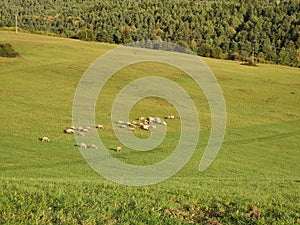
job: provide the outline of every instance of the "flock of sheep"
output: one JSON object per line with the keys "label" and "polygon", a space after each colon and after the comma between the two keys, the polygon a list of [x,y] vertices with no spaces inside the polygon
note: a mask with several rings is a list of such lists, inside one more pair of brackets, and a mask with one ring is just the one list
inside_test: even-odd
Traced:
{"label": "flock of sheep", "polygon": [[[168,124],[160,118],[158,117],[140,117],[136,120],[138,121],[126,122],[120,120],[116,122],[118,124],[120,128],[129,128],[130,131],[134,131],[138,128],[140,128],[143,130],[149,131],[150,129],[151,128],[156,129],[156,125],[154,124],[161,124],[166,126]],[[167,116],[166,119],[173,119],[176,117],[172,116]]]}
{"label": "flock of sheep", "polygon": [[[160,124],[166,126],[167,126],[167,123],[160,118],[158,117],[140,117],[135,120],[131,122],[125,122],[121,120],[117,121],[116,124],[117,122],[119,128],[125,128],[133,132],[137,129],[139,128],[143,130],[148,131],[151,129],[156,129],[156,124]],[[76,127],[72,126],[67,128],[63,131],[67,134],[75,134],[81,136],[85,136],[85,133],[87,133],[93,128],[91,127],[80,127],[74,128]],[[76,145],[82,149],[97,149],[97,145],[93,144],[88,145],[84,143],[79,143],[81,144]],[[51,140],[46,136],[39,139],[43,142],[48,142]],[[94,127],[97,129],[105,130],[103,129],[105,129],[104,125],[98,125]],[[122,151],[122,147],[119,146],[114,149],[118,152]],[[166,116],[165,119],[175,119],[175,116]]]}

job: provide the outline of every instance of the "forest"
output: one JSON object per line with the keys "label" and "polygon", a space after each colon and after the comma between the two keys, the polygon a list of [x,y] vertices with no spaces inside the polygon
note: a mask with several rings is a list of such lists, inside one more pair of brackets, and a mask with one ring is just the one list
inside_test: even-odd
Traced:
{"label": "forest", "polygon": [[175,42],[191,50],[201,56],[224,59],[273,63],[290,66],[300,67],[300,5],[298,0],[231,0],[227,1],[175,0],[42,0],[2,0],[0,11],[0,28],[13,28],[17,21],[19,29],[27,32],[59,36],[84,40],[123,44],[134,41],[151,40]]}

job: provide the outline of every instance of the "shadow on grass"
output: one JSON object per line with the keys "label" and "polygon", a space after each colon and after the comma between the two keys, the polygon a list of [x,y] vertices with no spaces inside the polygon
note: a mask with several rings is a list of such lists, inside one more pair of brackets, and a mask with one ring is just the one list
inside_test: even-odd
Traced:
{"label": "shadow on grass", "polygon": [[241,65],[250,66],[257,67],[259,66],[255,63],[250,61],[251,62],[247,62],[241,63]]}

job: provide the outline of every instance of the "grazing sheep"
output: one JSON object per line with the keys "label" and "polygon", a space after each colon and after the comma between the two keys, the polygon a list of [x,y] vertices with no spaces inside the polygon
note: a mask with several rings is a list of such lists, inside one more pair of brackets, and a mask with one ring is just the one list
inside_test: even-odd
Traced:
{"label": "grazing sheep", "polygon": [[86,128],[85,128],[81,131],[85,132],[89,132],[90,131]]}
{"label": "grazing sheep", "polygon": [[122,127],[120,128],[126,128],[128,127],[124,124],[120,126]]}
{"label": "grazing sheep", "polygon": [[43,137],[41,141],[44,142],[49,142],[51,140],[47,137]]}
{"label": "grazing sheep", "polygon": [[130,131],[133,131],[134,133],[135,129],[134,127],[130,127]]}
{"label": "grazing sheep", "polygon": [[76,130],[75,126],[71,126],[70,129]]}
{"label": "grazing sheep", "polygon": [[140,121],[144,121],[145,119],[145,117],[139,117],[138,120]]}
{"label": "grazing sheep", "polygon": [[97,127],[95,128],[104,129],[104,126],[102,125],[97,125]]}
{"label": "grazing sheep", "polygon": [[118,146],[116,149],[117,152],[120,152],[122,149],[122,147]]}
{"label": "grazing sheep", "polygon": [[84,137],[86,135],[84,133],[80,132],[78,132],[77,135],[80,136]]}
{"label": "grazing sheep", "polygon": [[86,149],[87,147],[88,146],[84,143],[82,143],[78,146],[82,149]]}
{"label": "grazing sheep", "polygon": [[136,121],[132,121],[131,124],[137,125],[137,122]]}
{"label": "grazing sheep", "polygon": [[154,125],[150,126],[154,129],[158,128]]}
{"label": "grazing sheep", "polygon": [[132,123],[131,122],[129,126],[132,128],[136,128],[136,125]]}
{"label": "grazing sheep", "polygon": [[148,118],[149,123],[151,123],[155,122],[155,118],[151,117]]}
{"label": "grazing sheep", "polygon": [[121,120],[117,121],[117,124],[123,124],[125,123]]}
{"label": "grazing sheep", "polygon": [[164,125],[167,126],[167,123],[165,121],[161,123]]}
{"label": "grazing sheep", "polygon": [[156,117],[154,121],[155,123],[160,124],[162,123],[161,119],[158,117]]}
{"label": "grazing sheep", "polygon": [[94,144],[89,145],[91,146],[87,146],[92,149],[97,149],[97,146]]}
{"label": "grazing sheep", "polygon": [[129,126],[130,126],[131,122],[126,122],[126,125]]}
{"label": "grazing sheep", "polygon": [[149,130],[149,125],[147,124],[143,124],[141,128],[144,130],[148,130],[147,131]]}
{"label": "grazing sheep", "polygon": [[166,116],[165,119],[175,119],[175,116],[171,115],[172,116]]}
{"label": "grazing sheep", "polygon": [[149,122],[146,118],[146,120],[144,120],[144,124],[147,125],[149,124]]}
{"label": "grazing sheep", "polygon": [[78,131],[82,131],[84,129],[82,127],[78,127],[77,129]]}
{"label": "grazing sheep", "polygon": [[66,128],[65,133],[69,134],[73,134],[74,132],[74,130],[70,128],[68,129],[67,130]]}
{"label": "grazing sheep", "polygon": [[92,128],[88,126],[89,127],[84,128],[88,130],[89,130],[93,129]]}

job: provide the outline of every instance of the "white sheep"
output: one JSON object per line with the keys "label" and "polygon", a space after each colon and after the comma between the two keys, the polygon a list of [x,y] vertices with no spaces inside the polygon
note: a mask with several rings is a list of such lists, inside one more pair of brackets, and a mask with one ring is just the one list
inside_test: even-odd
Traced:
{"label": "white sheep", "polygon": [[141,128],[144,130],[148,130],[147,131],[149,130],[149,125],[147,124],[143,124]]}
{"label": "white sheep", "polygon": [[94,144],[92,144],[88,147],[92,149],[97,149],[97,146]]}
{"label": "white sheep", "polygon": [[97,125],[97,128],[102,129],[104,129],[104,126],[102,125]]}
{"label": "white sheep", "polygon": [[78,132],[77,135],[80,136],[84,137],[86,135],[82,132]]}
{"label": "white sheep", "polygon": [[65,133],[69,134],[73,134],[74,132],[74,130],[70,128],[69,128],[65,130]]}
{"label": "white sheep", "polygon": [[158,117],[156,117],[154,121],[155,123],[160,124],[162,123],[161,119]]}
{"label": "white sheep", "polygon": [[120,128],[126,128],[128,127],[124,124],[120,126],[122,127]]}
{"label": "white sheep", "polygon": [[166,116],[165,119],[175,119],[175,116],[171,115],[172,116]]}
{"label": "white sheep", "polygon": [[130,123],[129,127],[130,126],[132,128],[136,128],[136,124]]}
{"label": "white sheep", "polygon": [[82,143],[78,146],[82,149],[86,149],[87,147],[88,146],[84,143]]}
{"label": "white sheep", "polygon": [[134,132],[135,130],[135,128],[134,127],[130,127],[130,129],[129,130]]}
{"label": "white sheep", "polygon": [[144,121],[145,119],[145,117],[139,117],[138,120],[140,121]]}
{"label": "white sheep", "polygon": [[148,118],[149,123],[151,123],[155,122],[155,118],[151,117]]}
{"label": "white sheep", "polygon": [[85,132],[89,132],[90,131],[86,128],[85,128],[81,131]]}
{"label": "white sheep", "polygon": [[118,146],[116,149],[117,152],[120,152],[122,149],[122,147]]}
{"label": "white sheep", "polygon": [[49,138],[45,136],[46,137],[43,137],[41,141],[44,142],[49,142],[51,140]]}
{"label": "white sheep", "polygon": [[117,121],[117,124],[123,124],[125,123],[121,120]]}

